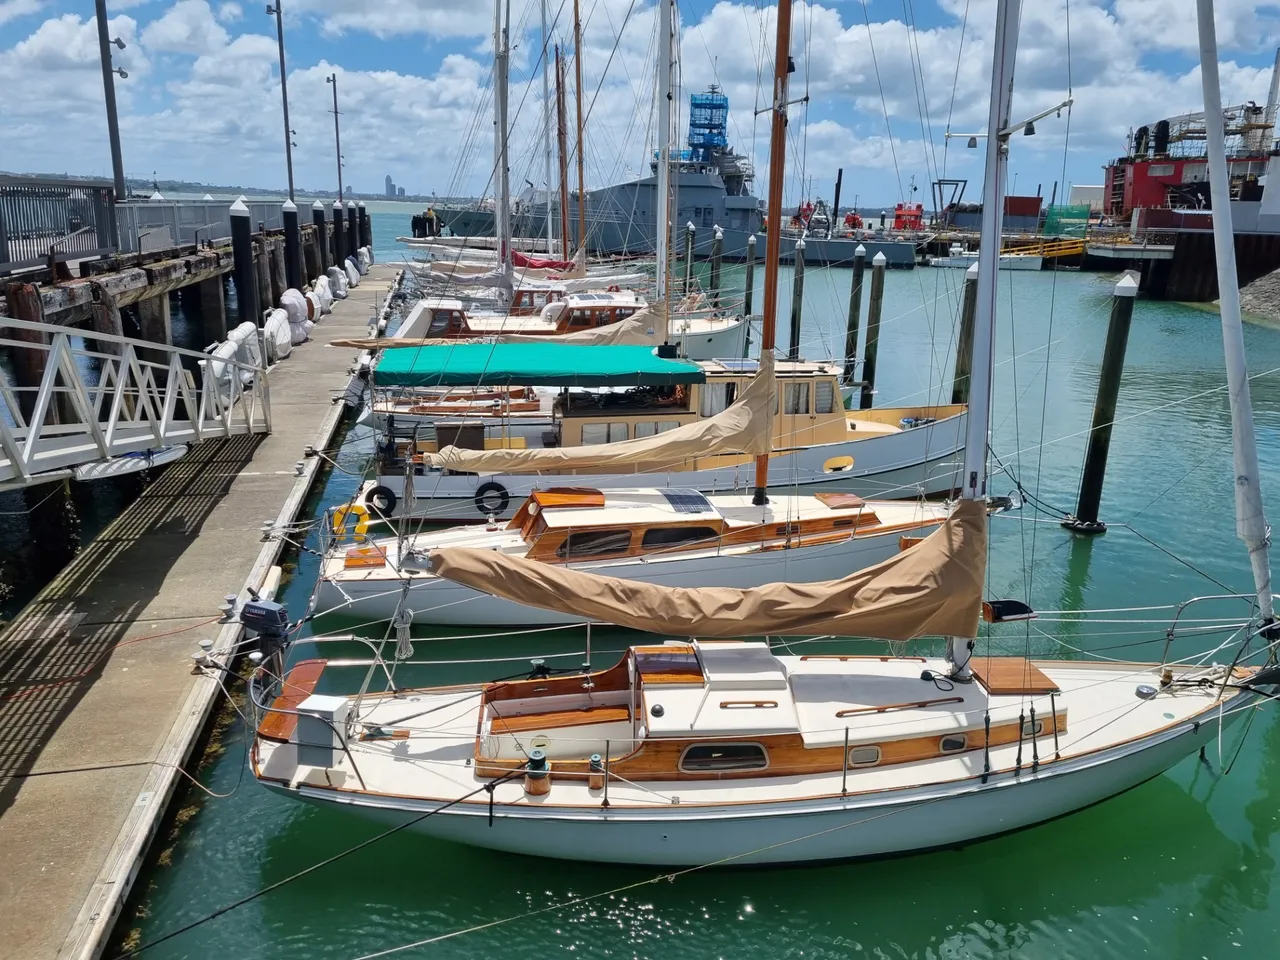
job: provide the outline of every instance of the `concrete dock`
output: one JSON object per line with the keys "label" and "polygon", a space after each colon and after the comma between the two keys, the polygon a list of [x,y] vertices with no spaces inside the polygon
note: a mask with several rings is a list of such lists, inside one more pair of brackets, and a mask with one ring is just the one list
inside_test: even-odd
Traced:
{"label": "concrete dock", "polygon": [[190,658],[204,637],[220,648],[238,639],[239,627],[217,622],[223,596],[262,584],[283,545],[276,539],[263,543],[260,530],[265,520],[293,521],[320,466],[319,458],[306,459],[301,477],[294,468],[309,444],[323,450],[339,424],[342,406],[333,402],[348,384],[354,351],[327,346],[331,338],[365,336],[369,320],[391,292],[397,271],[375,264],[365,278],[316,325],[312,341],[299,346],[269,374],[273,433],[201,443],[154,482],[0,633],[0,955],[28,960],[96,957],[103,948],[189,753],[219,692],[216,681],[192,675]]}

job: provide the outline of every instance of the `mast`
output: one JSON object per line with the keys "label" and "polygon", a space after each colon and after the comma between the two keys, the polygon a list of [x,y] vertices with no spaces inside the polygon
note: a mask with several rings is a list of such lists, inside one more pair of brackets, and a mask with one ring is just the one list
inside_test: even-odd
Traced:
{"label": "mast", "polygon": [[1233,434],[1237,534],[1247,546],[1254,577],[1259,614],[1265,625],[1274,622],[1269,554],[1270,530],[1264,512],[1258,477],[1258,458],[1244,346],[1236,266],[1217,49],[1212,0],[1197,0],[1199,43],[1215,255],[1219,287],[1221,321]]}
{"label": "mast", "polygon": [[670,218],[670,166],[672,95],[672,7],[675,0],[660,0],[658,46],[658,159],[657,170],[656,299],[665,302],[668,294],[668,258],[671,235]]}
{"label": "mast", "polygon": [[[770,143],[770,161],[767,203],[768,217],[766,236],[764,294],[761,357],[772,353],[775,345],[783,183],[785,167],[785,142],[787,122],[787,101],[788,77],[793,68],[790,55],[792,0],[778,0]],[[767,503],[768,454],[756,457],[754,503],[761,506]]]}
{"label": "mast", "polygon": [[[495,30],[495,133],[497,158],[495,171],[498,179],[498,200],[495,210],[495,223],[500,255],[500,271],[509,278],[511,259],[510,188],[508,162],[508,120],[509,12],[510,0],[496,0]],[[504,23],[503,8],[504,1],[506,6],[506,15]]]}
{"label": "mast", "polygon": [[974,335],[970,380],[970,397],[967,415],[962,490],[963,499],[983,499],[986,494],[986,467],[993,372],[993,346],[996,320],[996,294],[1008,151],[1008,132],[1019,21],[1019,2],[998,0],[986,149]]}
{"label": "mast", "polygon": [[570,237],[567,202],[568,192],[568,172],[567,127],[565,96],[565,72],[563,56],[557,43],[555,50],[556,67],[557,121],[557,131],[559,162],[559,209],[561,225],[561,251],[563,259],[568,259],[571,255],[569,248]]}
{"label": "mast", "polygon": [[586,208],[584,162],[582,85],[582,60],[583,54],[581,36],[580,0],[574,0],[575,83],[577,122],[577,147],[576,151],[578,182],[578,247],[586,247],[586,233],[585,220]]}
{"label": "mast", "polygon": [[540,0],[542,47],[542,82],[544,153],[545,219],[545,228],[548,258],[554,255],[551,207],[552,145],[552,128],[551,105],[549,90],[549,36],[547,26],[547,13],[546,0]]}

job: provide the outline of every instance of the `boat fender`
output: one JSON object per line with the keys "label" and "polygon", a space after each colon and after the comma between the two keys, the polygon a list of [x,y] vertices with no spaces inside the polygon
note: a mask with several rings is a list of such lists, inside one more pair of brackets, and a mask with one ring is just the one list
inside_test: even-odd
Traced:
{"label": "boat fender", "polygon": [[333,533],[340,538],[347,535],[348,520],[355,518],[354,527],[352,531],[353,538],[358,541],[363,541],[366,537],[369,525],[369,510],[365,505],[358,503],[342,505],[334,511],[332,518],[332,525]]}
{"label": "boat fender", "polygon": [[384,517],[390,516],[394,512],[397,502],[397,497],[392,489],[384,485],[376,485],[365,493],[364,503],[372,511]]}
{"label": "boat fender", "polygon": [[510,501],[510,497],[506,489],[499,483],[490,481],[481,485],[477,490],[475,496],[475,504],[480,513],[485,515],[494,514],[500,514],[506,510]]}

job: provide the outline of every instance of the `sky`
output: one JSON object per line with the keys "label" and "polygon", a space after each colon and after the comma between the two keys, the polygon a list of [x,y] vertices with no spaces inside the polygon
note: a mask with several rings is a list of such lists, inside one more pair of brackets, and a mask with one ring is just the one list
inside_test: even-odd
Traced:
{"label": "sky", "polygon": [[[476,195],[492,191],[492,7],[484,0],[282,0],[297,188],[334,193],[337,184],[330,75],[337,77],[345,182],[359,192],[381,193],[387,175],[412,194]],[[969,179],[966,198],[980,194],[981,153],[943,135],[985,130],[995,0],[827,0],[794,8],[792,98],[810,97],[790,109],[786,197],[830,196],[838,167],[844,170],[843,204],[886,205],[913,198],[929,205],[930,183],[941,176]],[[286,175],[275,20],[262,0],[107,0],[115,66],[129,74],[115,81],[127,175],[283,189]],[[1073,96],[1075,105],[1011,143],[1011,192],[1050,194],[1053,183],[1101,184],[1105,162],[1122,153],[1131,128],[1202,107],[1194,0],[1024,0],[1015,78],[1014,116],[1025,117]],[[0,0],[0,171],[111,176],[103,88],[92,0]],[[645,170],[654,149],[655,0],[581,0],[587,188],[607,185]],[[768,157],[768,117],[755,115],[772,76],[776,5],[762,2],[680,0],[681,132],[688,94],[718,82],[730,98],[730,141],[755,161],[762,196]],[[512,0],[511,159],[513,189],[544,182],[542,62],[539,0]],[[1280,2],[1217,0],[1216,9],[1223,95],[1226,102],[1266,101],[1280,31]],[[572,53],[572,0],[545,0],[552,39]],[[574,64],[568,61],[568,105],[572,117]]]}

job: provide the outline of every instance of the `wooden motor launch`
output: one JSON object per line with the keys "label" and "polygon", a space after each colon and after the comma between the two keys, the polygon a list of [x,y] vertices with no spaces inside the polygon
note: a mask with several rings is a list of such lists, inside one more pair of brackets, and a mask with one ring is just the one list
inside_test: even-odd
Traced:
{"label": "wooden motor launch", "polygon": [[[367,689],[377,662],[302,661],[284,673],[284,648],[274,647],[249,686],[259,718],[250,763],[261,784],[300,801],[337,806],[433,836],[499,850],[591,862],[715,866],[874,857],[961,845],[1075,812],[1151,779],[1226,733],[1280,687],[1271,599],[1268,531],[1256,482],[1257,468],[1228,211],[1215,212],[1223,330],[1235,438],[1237,515],[1256,578],[1249,623],[1207,654],[1172,659],[1176,622],[1156,663],[1031,658],[974,651],[982,620],[995,626],[1036,617],[1025,603],[983,598],[987,537],[986,471],[1000,222],[1009,138],[1026,124],[1009,124],[1019,4],[998,0],[987,147],[977,309],[962,496],[923,538],[906,535],[877,563],[861,564],[851,552],[825,553],[828,578],[796,576],[788,566],[766,568],[777,578],[727,586],[680,573],[666,584],[628,566],[677,569],[702,547],[680,539],[701,526],[719,539],[707,572],[739,566],[731,547],[738,532],[752,542],[751,567],[781,558],[796,566],[833,548],[926,520],[892,513],[912,504],[775,496],[767,489],[768,452],[760,454],[755,493],[719,499],[673,490],[638,491],[626,499],[590,489],[547,490],[530,496],[506,530],[496,523],[482,534],[444,533],[426,548],[376,541],[325,561],[352,569],[387,570],[399,660],[412,653],[407,621],[419,618],[414,582],[446,583],[474,595],[445,609],[510,603],[522,623],[600,620],[685,639],[635,643],[611,667],[554,676],[537,660],[527,678],[419,689]],[[781,654],[754,636],[813,638],[818,633],[898,641],[940,636],[945,656]],[[780,210],[792,4],[778,4],[769,209]],[[1220,104],[1211,2],[1197,0],[1205,103]],[[1221,116],[1210,110],[1207,131],[1213,189],[1226,195]],[[317,694],[328,673],[356,665],[367,678],[354,695]],[[671,548],[669,561],[643,557],[649,530]],[[661,0],[662,48],[672,37],[674,2]],[[774,298],[766,294],[765,346],[771,350]],[[776,291],[777,244],[771,242],[769,268]],[[580,547],[599,559],[577,564]]]}

